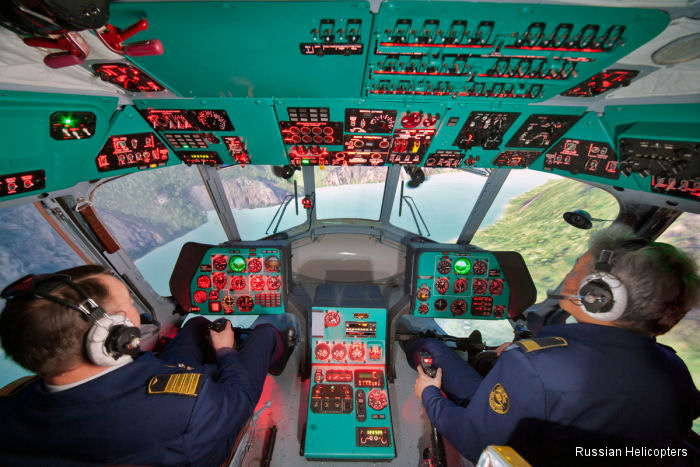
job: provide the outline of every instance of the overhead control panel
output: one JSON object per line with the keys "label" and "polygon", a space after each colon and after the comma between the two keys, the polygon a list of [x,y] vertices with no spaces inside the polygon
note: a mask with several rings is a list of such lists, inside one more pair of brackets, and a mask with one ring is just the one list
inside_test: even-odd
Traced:
{"label": "overhead control panel", "polygon": [[386,355],[387,311],[377,287],[320,285],[310,315],[312,364],[308,414],[303,448],[305,457],[315,459],[392,459],[395,455],[386,369]]}
{"label": "overhead control panel", "polygon": [[[173,295],[187,312],[203,314],[277,314],[285,312],[286,295],[289,284],[289,243],[276,241],[274,242],[231,242],[221,246],[215,246],[192,243],[188,243],[184,245],[174,269],[170,284]],[[178,288],[184,286],[185,293]]]}
{"label": "overhead control panel", "polygon": [[534,302],[536,293],[533,283],[522,258],[517,252],[491,252],[472,247],[456,245],[424,244],[410,243],[407,252],[407,262],[411,279],[409,292],[411,296],[411,307],[415,316],[440,318],[479,319],[500,319],[516,317]]}
{"label": "overhead control panel", "polygon": [[432,2],[428,9],[423,2],[383,2],[374,22],[363,91],[368,97],[389,99],[406,97],[463,100],[495,99],[530,102],[546,99],[563,92],[603,69],[658,34],[669,20],[662,12],[649,12],[642,15],[631,9],[606,9],[604,14],[598,9],[580,6],[507,4],[501,3],[495,9],[494,4],[482,3]]}

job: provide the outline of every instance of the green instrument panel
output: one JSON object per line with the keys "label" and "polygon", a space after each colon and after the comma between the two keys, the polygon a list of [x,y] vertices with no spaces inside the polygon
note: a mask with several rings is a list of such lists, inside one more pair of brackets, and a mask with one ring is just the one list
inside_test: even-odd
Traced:
{"label": "green instrument panel", "polygon": [[191,293],[192,312],[203,314],[278,314],[284,313],[286,287],[283,254],[279,248],[265,247],[235,248],[216,247],[210,249],[204,254],[198,270],[193,276],[190,289]]}
{"label": "green instrument panel", "polygon": [[508,317],[508,306],[511,290],[495,256],[489,252],[443,252],[433,251],[420,253],[418,259],[416,284],[413,309],[413,315],[440,318],[499,319]]}

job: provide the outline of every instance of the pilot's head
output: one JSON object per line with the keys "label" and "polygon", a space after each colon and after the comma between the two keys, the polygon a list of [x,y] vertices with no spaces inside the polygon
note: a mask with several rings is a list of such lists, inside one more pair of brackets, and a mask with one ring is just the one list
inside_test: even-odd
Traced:
{"label": "pilot's head", "polygon": [[[560,306],[579,321],[617,326],[652,336],[664,334],[683,318],[688,311],[697,306],[700,293],[700,281],[695,261],[682,251],[668,244],[636,239],[629,229],[622,227],[612,227],[593,236],[590,248],[578,261],[566,278],[561,291],[562,295],[574,295],[585,296],[587,290],[592,289],[594,298],[600,285],[604,290],[609,284],[616,295],[619,289],[614,281],[618,278],[626,293],[626,305],[621,309],[618,317],[613,313],[597,312],[595,301],[587,308],[582,304],[566,299],[560,301]],[[604,258],[611,257],[607,262],[612,279],[601,281],[595,280],[600,273],[601,251]],[[591,278],[595,279],[589,289],[581,289]]]}
{"label": "pilot's head", "polygon": [[[7,355],[23,367],[44,377],[59,375],[81,364],[89,362],[85,349],[86,335],[92,324],[78,311],[55,302],[29,294],[20,294],[8,300],[4,309],[0,315],[0,340]],[[55,274],[65,274],[109,314],[124,314],[135,326],[140,326],[140,316],[125,285],[101,266],[93,265],[84,265],[58,272]],[[85,298],[73,288],[59,282],[56,288],[51,290],[50,295],[66,302],[77,305],[84,302]]]}

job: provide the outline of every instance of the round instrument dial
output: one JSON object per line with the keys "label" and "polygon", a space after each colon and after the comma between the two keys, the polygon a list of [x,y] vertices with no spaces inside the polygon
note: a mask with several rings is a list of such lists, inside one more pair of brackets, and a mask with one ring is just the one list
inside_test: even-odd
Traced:
{"label": "round instrument dial", "polygon": [[215,131],[222,131],[227,129],[229,125],[225,116],[219,112],[211,110],[203,110],[197,112],[197,119],[198,121],[204,129]]}
{"label": "round instrument dial", "polygon": [[279,272],[280,268],[280,258],[277,256],[269,256],[264,259],[265,270],[269,272]]}
{"label": "round instrument dial", "polygon": [[435,286],[436,290],[441,294],[444,294],[449,288],[450,284],[449,279],[448,279],[444,277],[439,277],[435,282]]}
{"label": "round instrument dial", "polygon": [[417,293],[417,299],[424,302],[428,300],[430,298],[431,294],[429,287],[427,285],[423,285],[418,288]]}
{"label": "round instrument dial", "polygon": [[243,295],[238,298],[236,302],[236,305],[239,311],[244,312],[250,312],[254,306],[254,302],[253,298],[247,295]]}
{"label": "round instrument dial", "polygon": [[338,325],[340,323],[341,319],[340,315],[337,311],[331,310],[325,313],[324,320],[325,327],[334,327]]}
{"label": "round instrument dial", "polygon": [[228,259],[226,256],[220,255],[218,255],[213,257],[212,261],[214,269],[218,271],[223,271],[225,270],[227,265]]}
{"label": "round instrument dial", "polygon": [[246,286],[246,276],[237,275],[235,276],[231,276],[231,288],[234,290],[243,290]]}
{"label": "round instrument dial", "polygon": [[271,276],[267,279],[267,283],[268,289],[273,290],[278,290],[281,288],[282,282],[281,278],[278,276]]}
{"label": "round instrument dial", "polygon": [[215,301],[219,300],[219,291],[217,290],[211,290],[209,293],[209,297],[210,301]]}
{"label": "round instrument dial", "polygon": [[487,289],[487,281],[484,279],[474,279],[472,285],[473,289],[473,293],[476,295],[482,295],[486,293]]}
{"label": "round instrument dial", "polygon": [[502,318],[504,316],[506,307],[503,305],[498,305],[494,307],[493,312],[494,317],[498,318]]}
{"label": "round instrument dial", "polygon": [[447,307],[448,303],[447,300],[440,298],[435,301],[434,306],[435,310],[440,311],[444,311]]}
{"label": "round instrument dial", "polygon": [[337,343],[332,347],[331,354],[333,359],[336,360],[344,360],[347,354],[347,347],[342,343]]}
{"label": "round instrument dial", "polygon": [[236,300],[234,296],[230,295],[227,295],[223,297],[222,302],[222,306],[224,310],[226,313],[230,313],[234,311],[235,303],[236,305]]}
{"label": "round instrument dial", "polygon": [[369,391],[368,398],[368,405],[373,409],[377,411],[381,410],[387,406],[388,402],[386,391],[375,388]]}
{"label": "round instrument dial", "polygon": [[378,345],[374,345],[369,347],[369,358],[372,360],[377,360],[381,359],[382,355],[382,347]]}
{"label": "round instrument dial", "polygon": [[257,273],[261,271],[262,269],[262,261],[258,258],[250,258],[248,262],[248,270],[253,273]]}
{"label": "round instrument dial", "polygon": [[447,274],[451,271],[452,267],[451,261],[449,259],[445,258],[439,261],[437,267],[437,271],[441,274]]}
{"label": "round instrument dial", "polygon": [[227,283],[227,278],[226,274],[220,273],[216,273],[212,275],[212,281],[214,285],[217,289],[222,289],[226,287]]}
{"label": "round instrument dial", "polygon": [[374,127],[380,127],[382,131],[388,132],[393,129],[395,122],[395,117],[391,115],[386,113],[381,114],[374,117],[370,120],[370,124]]}
{"label": "round instrument dial", "polygon": [[455,282],[453,286],[453,289],[455,293],[463,293],[467,291],[468,287],[468,282],[466,278],[460,278],[455,281]]}
{"label": "round instrument dial", "polygon": [[200,288],[205,289],[209,289],[211,286],[211,281],[210,277],[206,275],[202,275],[197,278],[197,287]]}
{"label": "round instrument dial", "polygon": [[477,275],[482,275],[486,273],[487,271],[487,267],[488,267],[486,262],[482,260],[476,260],[473,265],[473,273]]}
{"label": "round instrument dial", "polygon": [[195,303],[202,303],[206,302],[208,298],[208,293],[203,290],[196,290],[193,295]]}
{"label": "round instrument dial", "polygon": [[420,112],[407,112],[402,118],[401,123],[404,128],[412,128],[416,127],[420,124],[422,120],[422,116]]}
{"label": "round instrument dial", "polygon": [[241,256],[239,256],[235,255],[237,256],[232,256],[229,260],[229,266],[232,271],[237,272],[241,272],[245,270],[246,264],[245,259]]}
{"label": "round instrument dial", "polygon": [[320,343],[316,345],[314,352],[315,357],[319,360],[326,360],[329,358],[330,354],[330,348],[328,344],[324,343]]}
{"label": "round instrument dial", "polygon": [[503,292],[504,284],[502,279],[495,279],[490,281],[489,288],[489,292],[493,295],[499,295]]}
{"label": "round instrument dial", "polygon": [[263,276],[261,275],[251,275],[250,278],[250,282],[251,288],[255,291],[260,291],[264,289],[265,285],[265,280]]}
{"label": "round instrument dial", "polygon": [[427,314],[429,310],[429,307],[427,303],[421,303],[418,308],[419,315],[420,314]]}
{"label": "round instrument dial", "polygon": [[468,274],[471,269],[471,263],[468,259],[464,258],[460,258],[454,262],[454,268],[455,274],[461,275]]}
{"label": "round instrument dial", "polygon": [[462,299],[455,299],[450,306],[450,310],[454,316],[460,316],[466,313],[468,309],[468,306],[466,301]]}
{"label": "round instrument dial", "polygon": [[356,361],[360,361],[364,360],[365,350],[363,344],[358,342],[354,342],[350,344],[349,351],[349,355],[350,359]]}

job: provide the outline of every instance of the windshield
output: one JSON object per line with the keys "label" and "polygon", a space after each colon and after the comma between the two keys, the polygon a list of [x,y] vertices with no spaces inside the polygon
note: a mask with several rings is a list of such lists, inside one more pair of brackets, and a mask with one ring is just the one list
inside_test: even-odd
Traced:
{"label": "windshield", "polygon": [[387,167],[362,167],[334,166],[322,168],[314,166],[314,178],[316,186],[316,216],[318,220],[337,218],[353,218],[373,220],[379,220],[387,171]]}

